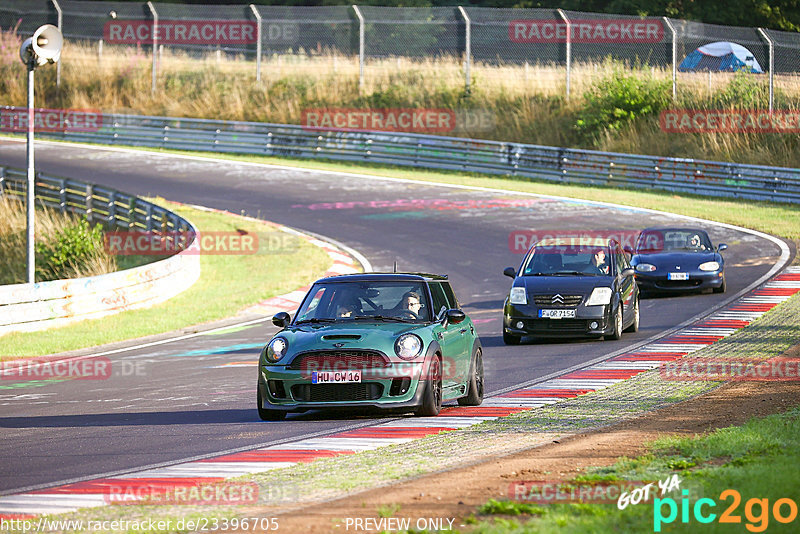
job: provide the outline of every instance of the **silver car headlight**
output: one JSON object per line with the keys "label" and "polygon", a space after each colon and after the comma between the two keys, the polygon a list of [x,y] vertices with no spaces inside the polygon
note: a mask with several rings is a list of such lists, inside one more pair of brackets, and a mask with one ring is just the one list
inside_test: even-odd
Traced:
{"label": "silver car headlight", "polygon": [[421,353],[423,344],[420,337],[411,333],[407,333],[398,337],[394,346],[396,355],[405,360],[411,360],[417,357]]}
{"label": "silver car headlight", "polygon": [[526,289],[523,287],[512,287],[510,293],[509,300],[510,304],[519,305],[527,305],[527,298]]}
{"label": "silver car headlight", "polygon": [[636,265],[636,271],[639,272],[651,272],[656,270],[656,267],[654,265],[647,263],[641,263]]}
{"label": "silver car headlight", "polygon": [[283,337],[276,337],[268,344],[266,352],[266,359],[271,362],[277,362],[286,354],[288,347],[288,342]]}
{"label": "silver car headlight", "polygon": [[720,269],[720,265],[718,262],[714,261],[708,261],[710,262],[706,262],[699,265],[699,269],[702,271],[716,271]]}
{"label": "silver car headlight", "polygon": [[592,292],[589,298],[586,303],[587,306],[602,305],[606,305],[610,303],[612,294],[612,289],[607,287],[596,287]]}

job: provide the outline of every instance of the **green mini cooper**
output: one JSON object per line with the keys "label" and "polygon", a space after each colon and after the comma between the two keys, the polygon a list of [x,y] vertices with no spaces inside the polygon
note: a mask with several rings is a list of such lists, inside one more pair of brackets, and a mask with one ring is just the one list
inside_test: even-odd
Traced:
{"label": "green mini cooper", "polygon": [[438,415],[443,401],[457,400],[460,405],[480,405],[483,398],[483,365],[481,344],[472,322],[459,307],[447,277],[427,274],[369,273],[324,278],[313,284],[292,321],[288,313],[280,312],[273,317],[273,323],[281,329],[260,353],[257,398],[259,417],[264,420],[281,420],[289,412],[317,409],[378,408],[429,416]]}

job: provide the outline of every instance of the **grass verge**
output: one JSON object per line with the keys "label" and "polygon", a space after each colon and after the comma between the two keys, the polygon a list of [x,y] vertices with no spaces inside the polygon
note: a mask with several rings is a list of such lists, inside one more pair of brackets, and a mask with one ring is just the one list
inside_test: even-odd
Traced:
{"label": "grass verge", "polygon": [[[168,208],[194,223],[201,232],[231,232],[244,231],[258,235],[261,245],[256,254],[201,254],[201,277],[191,288],[166,302],[146,309],[128,311],[101,319],[86,321],[65,327],[47,330],[47,336],[40,333],[13,333],[2,337],[2,359],[41,355],[77,349],[160,333],[232,316],[244,308],[267,298],[291,291],[308,283],[326,271],[332,262],[326,252],[302,239],[282,232],[274,224],[252,221],[233,215],[200,210],[159,199],[150,200]],[[278,247],[267,247],[262,244],[280,242]]]}
{"label": "grass verge", "polygon": [[[475,534],[500,534],[561,532],[568,533],[603,532],[767,532],[797,532],[797,498],[800,488],[796,467],[800,459],[800,405],[786,412],[751,420],[744,425],[725,428],[704,436],[692,438],[664,438],[653,443],[649,454],[634,458],[622,458],[612,466],[594,469],[588,474],[619,481],[666,480],[676,473],[681,481],[681,489],[661,494],[656,486],[656,493],[649,501],[619,509],[616,503],[561,503],[538,507],[514,501],[490,501],[479,509],[481,515],[502,515],[501,520],[482,521],[471,531]],[[739,525],[723,522],[723,513],[730,511],[730,519]],[[507,519],[512,515],[528,515],[525,521]],[[682,513],[685,498],[688,512]],[[700,509],[695,506],[703,498]]]}

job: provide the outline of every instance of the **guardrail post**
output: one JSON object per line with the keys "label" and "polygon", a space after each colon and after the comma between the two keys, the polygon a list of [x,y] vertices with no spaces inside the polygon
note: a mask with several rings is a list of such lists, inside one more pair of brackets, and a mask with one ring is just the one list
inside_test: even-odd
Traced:
{"label": "guardrail post", "polygon": [[672,33],[672,92],[673,100],[675,100],[677,95],[677,33],[670,20],[666,17],[662,17],[664,22]]}
{"label": "guardrail post", "polygon": [[4,197],[5,180],[6,182],[5,175],[5,171],[6,171],[5,167],[0,167],[0,197]]}
{"label": "guardrail post", "polygon": [[153,228],[153,224],[152,204],[148,203],[146,207],[145,214],[145,229],[147,232],[151,232]]}
{"label": "guardrail post", "polygon": [[86,184],[85,205],[87,221],[91,224],[93,217],[93,188],[92,184]]}
{"label": "guardrail post", "polygon": [[[63,33],[62,24],[63,26],[63,13],[57,0],[51,0],[57,12],[57,27],[59,31]],[[56,83],[57,87],[60,87],[61,75],[61,61],[57,61],[56,64],[57,65],[56,72]]]}
{"label": "guardrail post", "polygon": [[364,83],[364,74],[365,52],[365,21],[357,5],[351,5],[359,21],[359,90],[363,89]]}
{"label": "guardrail post", "polygon": [[569,100],[570,96],[571,61],[571,23],[565,12],[560,7],[557,11],[566,25],[566,99]]}
{"label": "guardrail post", "polygon": [[110,229],[116,227],[116,192],[111,192],[109,196],[108,204],[107,206],[108,208],[107,223]]}
{"label": "guardrail post", "polygon": [[262,18],[255,5],[250,4],[250,8],[256,18],[257,22],[257,29],[256,72],[256,80],[259,81],[261,80],[261,70],[262,48]]}
{"label": "guardrail post", "polygon": [[768,44],[769,56],[768,60],[769,64],[769,112],[773,112],[774,94],[774,45],[772,40],[763,28],[757,28],[758,31]]}
{"label": "guardrail post", "polygon": [[157,68],[158,46],[158,15],[151,1],[147,1],[147,5],[153,18],[152,37],[152,70],[151,91],[154,95],[156,91]]}
{"label": "guardrail post", "polygon": [[470,94],[470,88],[471,82],[470,78],[471,74],[470,72],[471,64],[471,21],[465,10],[462,6],[457,6],[464,20],[465,24],[465,56],[464,60],[465,78],[465,90],[466,94]]}
{"label": "guardrail post", "polygon": [[59,204],[61,213],[64,213],[66,210],[66,181],[63,179],[58,180],[59,186]]}

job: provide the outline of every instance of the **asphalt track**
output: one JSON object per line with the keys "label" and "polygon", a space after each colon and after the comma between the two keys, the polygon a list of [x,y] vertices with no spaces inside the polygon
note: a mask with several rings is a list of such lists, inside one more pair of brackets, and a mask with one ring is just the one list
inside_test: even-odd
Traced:
{"label": "asphalt track", "polygon": [[[504,266],[518,266],[522,257],[509,249],[509,234],[521,230],[634,230],[650,225],[682,222],[679,217],[605,205],[387,179],[135,152],[107,150],[47,143],[37,144],[36,161],[39,172],[103,184],[137,195],[153,196],[251,215],[333,238],[365,255],[376,270],[406,270],[449,274],[463,307],[475,321],[483,343],[487,390],[494,393],[634,346],[720,304],[768,272],[781,253],[778,245],[766,239],[733,229],[703,223],[714,241],[727,243],[728,292],[723,295],[711,294],[642,300],[640,331],[616,341],[554,342],[505,347],[500,336],[502,302],[511,281],[501,274]],[[262,423],[255,414],[255,362],[259,349],[275,330],[268,322],[146,348],[134,348],[111,356],[113,376],[103,381],[3,381],[0,385],[0,457],[0,493],[4,494],[112,473],[116,474],[237,449],[247,449],[376,422],[377,415],[346,416],[312,413],[293,415],[281,423]],[[25,167],[25,144],[0,139],[0,165]]]}

